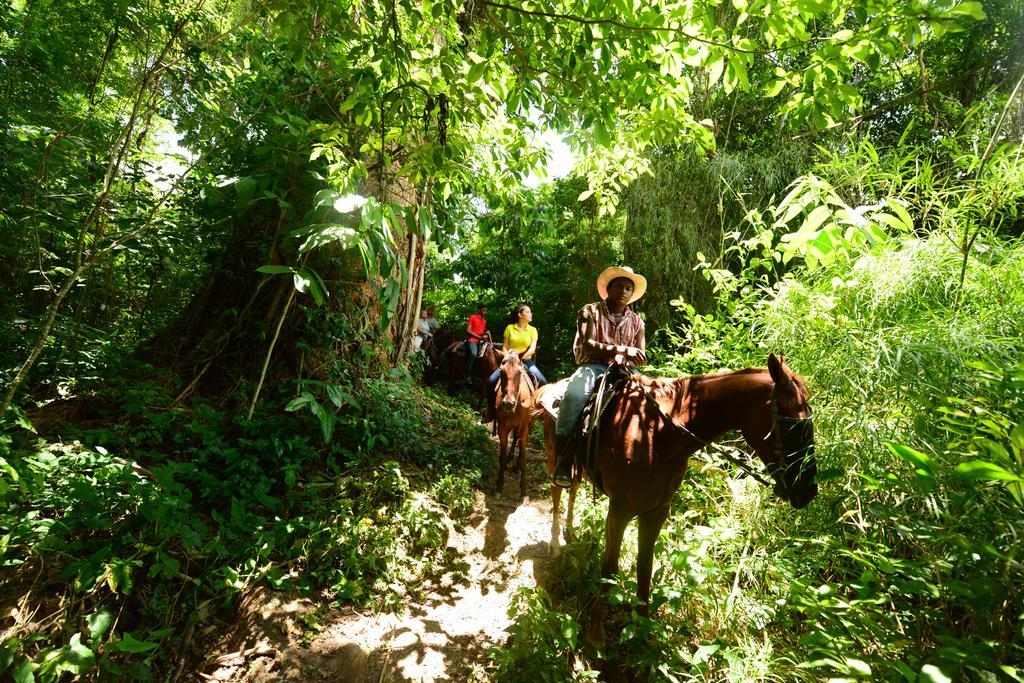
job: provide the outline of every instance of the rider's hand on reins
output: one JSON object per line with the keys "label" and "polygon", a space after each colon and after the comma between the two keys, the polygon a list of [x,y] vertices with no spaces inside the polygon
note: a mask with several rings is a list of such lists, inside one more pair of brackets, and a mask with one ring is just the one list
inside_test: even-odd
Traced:
{"label": "rider's hand on reins", "polygon": [[611,362],[612,365],[618,365],[628,369],[645,364],[647,360],[646,354],[641,349],[634,347],[627,347],[624,352],[616,354]]}
{"label": "rider's hand on reins", "polygon": [[616,359],[623,358],[623,362],[620,364],[635,366],[646,364],[647,360],[646,352],[636,347],[626,347],[625,351],[621,354],[616,354]]}

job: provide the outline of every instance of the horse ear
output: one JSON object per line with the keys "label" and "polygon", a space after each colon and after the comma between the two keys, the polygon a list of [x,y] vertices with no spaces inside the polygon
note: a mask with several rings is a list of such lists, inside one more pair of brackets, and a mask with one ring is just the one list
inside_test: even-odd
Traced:
{"label": "horse ear", "polygon": [[773,382],[780,387],[787,387],[792,386],[792,380],[787,371],[783,357],[770,353],[768,359],[768,369]]}

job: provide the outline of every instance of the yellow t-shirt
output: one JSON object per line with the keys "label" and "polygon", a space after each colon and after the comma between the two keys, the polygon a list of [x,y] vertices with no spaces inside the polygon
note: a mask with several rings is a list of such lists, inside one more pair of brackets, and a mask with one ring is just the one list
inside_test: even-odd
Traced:
{"label": "yellow t-shirt", "polygon": [[522,355],[538,337],[538,332],[533,326],[528,324],[525,329],[520,330],[516,324],[509,324],[505,329],[503,336],[509,346],[505,347],[516,351],[525,360],[531,358]]}

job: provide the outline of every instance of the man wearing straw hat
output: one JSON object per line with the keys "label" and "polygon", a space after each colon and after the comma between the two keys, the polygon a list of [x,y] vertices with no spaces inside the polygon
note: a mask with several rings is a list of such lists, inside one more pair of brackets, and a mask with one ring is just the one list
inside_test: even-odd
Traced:
{"label": "man wearing straw hat", "polygon": [[577,328],[573,349],[575,361],[578,367],[571,377],[559,407],[555,433],[556,464],[552,479],[555,485],[565,488],[571,486],[572,466],[572,436],[580,415],[600,376],[604,374],[615,357],[621,355],[629,364],[640,365],[646,363],[644,323],[629,305],[644,295],[647,285],[646,279],[627,267],[608,267],[597,278],[597,290],[602,300],[584,306],[577,315]]}

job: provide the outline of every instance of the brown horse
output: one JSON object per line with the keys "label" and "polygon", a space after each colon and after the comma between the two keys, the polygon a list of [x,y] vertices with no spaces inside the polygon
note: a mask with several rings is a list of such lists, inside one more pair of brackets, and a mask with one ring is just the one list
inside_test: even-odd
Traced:
{"label": "brown horse", "polygon": [[[478,407],[487,395],[487,381],[490,376],[498,367],[504,355],[503,351],[495,348],[494,344],[488,339],[480,356],[474,366],[473,373],[475,377],[470,379],[479,379],[478,399],[479,397]],[[467,355],[459,352],[459,346],[464,342],[456,341],[448,346],[445,351],[445,355],[448,371],[447,392],[451,395],[455,393],[455,387],[457,382],[466,376],[469,359]]]}
{"label": "brown horse", "polygon": [[424,372],[424,383],[429,385],[436,379],[440,372],[444,359],[444,355],[454,336],[450,328],[446,325],[441,325],[432,336],[427,339],[421,347],[426,355],[428,362]]}
{"label": "brown horse", "polygon": [[[602,420],[595,470],[609,498],[601,576],[607,579],[617,572],[624,529],[633,518],[638,518],[637,594],[646,617],[653,563],[654,545],[687,468],[689,455],[733,430],[739,430],[775,480],[774,493],[799,510],[817,495],[813,434],[806,383],[791,371],[783,359],[771,354],[766,369],[751,369],[700,376],[652,379],[637,375],[626,382],[618,401]],[[604,643],[603,619],[605,587],[603,583],[591,608],[587,639],[600,648]],[[544,422],[549,474],[554,468],[554,422],[546,413]],[[558,552],[560,488],[553,487],[552,551]],[[570,490],[567,528],[571,528],[577,478]]]}
{"label": "brown horse", "polygon": [[[505,353],[500,369],[495,405],[495,418],[500,447],[499,470],[495,493],[500,494],[503,487],[505,470],[509,460],[514,460],[516,447],[519,446],[518,467],[520,475],[520,498],[526,498],[526,441],[533,422],[533,383],[515,350]],[[513,436],[511,454],[507,447],[510,432]]]}

